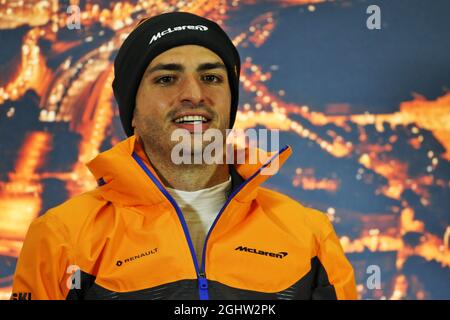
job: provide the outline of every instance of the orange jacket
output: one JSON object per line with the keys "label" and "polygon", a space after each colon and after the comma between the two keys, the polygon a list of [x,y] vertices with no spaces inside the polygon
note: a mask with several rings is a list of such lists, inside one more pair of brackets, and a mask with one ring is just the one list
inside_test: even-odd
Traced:
{"label": "orange jacket", "polygon": [[251,299],[357,299],[353,268],[346,258],[332,225],[324,214],[303,206],[287,196],[260,186],[269,176],[261,174],[262,168],[268,168],[277,161],[282,165],[292,152],[289,146],[279,152],[260,158],[258,164],[238,164],[229,167],[232,178],[232,192],[213,224],[207,236],[201,262],[197,260],[181,210],[164,187],[133,136],[98,156],[87,165],[99,183],[99,188],[75,197],[34,220],[30,226],[19,258],[14,278],[12,299]]}

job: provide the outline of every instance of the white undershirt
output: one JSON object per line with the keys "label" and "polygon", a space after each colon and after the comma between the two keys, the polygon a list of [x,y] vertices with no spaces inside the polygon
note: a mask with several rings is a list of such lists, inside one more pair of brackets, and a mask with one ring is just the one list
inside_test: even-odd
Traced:
{"label": "white undershirt", "polygon": [[166,188],[179,206],[186,221],[196,254],[199,265],[200,266],[202,262],[202,255],[205,239],[208,232],[217,215],[224,204],[231,188],[231,176],[227,181],[209,188],[199,190],[190,192],[170,188]]}

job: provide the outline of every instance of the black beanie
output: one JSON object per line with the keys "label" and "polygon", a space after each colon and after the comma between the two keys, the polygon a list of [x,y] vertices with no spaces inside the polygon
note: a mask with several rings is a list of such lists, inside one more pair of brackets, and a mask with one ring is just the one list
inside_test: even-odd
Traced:
{"label": "black beanie", "polygon": [[127,136],[133,135],[132,121],[137,91],[144,73],[151,61],[160,54],[174,47],[185,45],[198,45],[208,48],[219,56],[223,61],[227,70],[231,95],[230,122],[230,128],[232,128],[235,120],[238,105],[239,89],[240,59],[238,51],[230,39],[218,24],[205,18],[186,12],[170,12],[142,20],[126,39],[120,48],[114,62],[114,80],[112,84],[114,95],[117,101],[122,125]]}

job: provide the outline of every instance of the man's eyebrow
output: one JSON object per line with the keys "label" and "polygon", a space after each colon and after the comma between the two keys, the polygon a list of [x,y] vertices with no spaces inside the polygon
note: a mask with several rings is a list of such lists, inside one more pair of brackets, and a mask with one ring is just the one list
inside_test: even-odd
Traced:
{"label": "man's eyebrow", "polygon": [[184,69],[184,67],[180,64],[173,63],[169,63],[167,64],[158,64],[147,70],[146,74],[150,74],[156,71],[164,70],[171,71],[183,71]]}
{"label": "man's eyebrow", "polygon": [[200,65],[197,69],[197,71],[204,71],[212,69],[221,69],[226,70],[226,68],[224,64],[220,62],[217,62],[213,63],[204,63]]}
{"label": "man's eyebrow", "polygon": [[[146,71],[146,75],[148,75],[156,71],[162,71],[160,70],[171,71],[183,71],[186,69],[181,64],[173,63],[170,63],[166,64],[158,64],[154,66]],[[214,69],[221,69],[226,70],[226,66],[223,63],[219,62],[211,62],[207,63],[204,63],[199,65],[197,69],[197,71],[204,71]]]}

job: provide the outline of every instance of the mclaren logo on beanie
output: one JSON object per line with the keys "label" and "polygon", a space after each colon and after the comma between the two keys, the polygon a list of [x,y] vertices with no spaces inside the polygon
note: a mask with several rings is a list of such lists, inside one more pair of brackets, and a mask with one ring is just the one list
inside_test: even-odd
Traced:
{"label": "mclaren logo on beanie", "polygon": [[169,27],[169,28],[161,32],[159,32],[153,35],[150,40],[149,45],[161,38],[163,36],[170,33],[177,31],[192,30],[205,31],[209,30],[207,29],[209,28],[203,25],[195,25],[197,26],[191,25],[184,25],[182,26],[178,26],[173,28]]}

